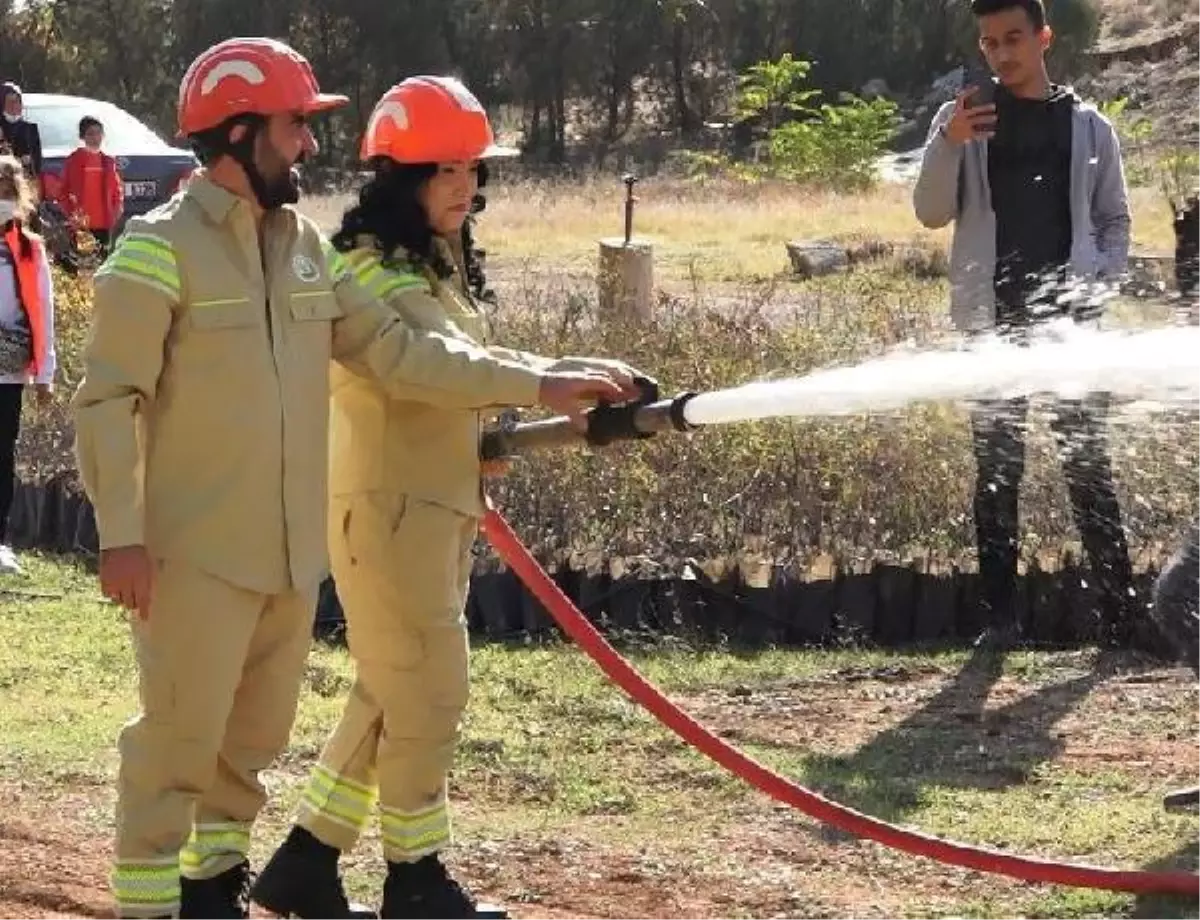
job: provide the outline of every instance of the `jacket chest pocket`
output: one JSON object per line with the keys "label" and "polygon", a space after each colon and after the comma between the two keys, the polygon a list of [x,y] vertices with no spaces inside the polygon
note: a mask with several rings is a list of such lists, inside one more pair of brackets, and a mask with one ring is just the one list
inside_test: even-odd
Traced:
{"label": "jacket chest pocket", "polygon": [[332,323],[344,315],[334,293],[330,291],[292,292],[288,297],[288,309],[294,342],[303,360],[329,360],[331,354],[332,332]]}
{"label": "jacket chest pocket", "polygon": [[262,343],[264,316],[247,297],[226,299],[196,300],[189,305],[179,338],[177,358],[182,362],[212,369],[227,365],[243,366],[251,352]]}

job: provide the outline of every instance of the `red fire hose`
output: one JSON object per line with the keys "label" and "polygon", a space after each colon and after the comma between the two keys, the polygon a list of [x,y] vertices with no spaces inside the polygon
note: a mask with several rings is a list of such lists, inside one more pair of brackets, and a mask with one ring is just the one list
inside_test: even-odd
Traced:
{"label": "red fire hose", "polygon": [[951,841],[907,830],[838,804],[783,777],[732,746],[678,708],[615,651],[540,566],[502,516],[492,509],[483,520],[483,530],[496,550],[562,628],[618,686],[692,747],[766,794],[840,830],[940,862],[1029,881],[1139,893],[1165,893],[1192,896],[1200,895],[1200,876],[1184,871],[1119,870],[1023,857]]}

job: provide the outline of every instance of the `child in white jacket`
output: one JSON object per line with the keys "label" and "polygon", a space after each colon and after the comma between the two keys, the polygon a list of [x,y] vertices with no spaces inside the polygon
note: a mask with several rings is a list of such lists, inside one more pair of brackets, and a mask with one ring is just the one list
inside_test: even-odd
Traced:
{"label": "child in white jacket", "polygon": [[19,433],[24,389],[33,384],[39,404],[51,397],[56,364],[54,344],[54,307],[50,268],[43,241],[26,229],[25,222],[34,207],[29,185],[20,162],[9,155],[0,157],[0,331],[0,574],[19,574],[21,569],[9,542],[8,525],[15,484],[15,451]]}

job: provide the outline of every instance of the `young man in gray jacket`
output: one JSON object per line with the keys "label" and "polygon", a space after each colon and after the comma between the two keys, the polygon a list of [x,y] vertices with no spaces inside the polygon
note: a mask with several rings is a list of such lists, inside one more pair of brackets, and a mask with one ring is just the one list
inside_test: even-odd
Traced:
{"label": "young man in gray jacket", "polygon": [[[1042,0],[973,0],[981,50],[997,79],[982,87],[968,87],[934,117],[914,194],[915,215],[927,227],[940,228],[954,221],[950,260],[951,316],[958,328],[969,333],[995,329],[1018,337],[1037,321],[1064,315],[1093,320],[1096,309],[1083,309],[1068,295],[1096,282],[1114,281],[1125,272],[1129,245],[1130,214],[1118,140],[1111,122],[1068,90],[1049,82],[1044,59],[1052,38]],[[1100,592],[1100,633],[1111,642],[1129,641],[1133,624],[1132,570],[1113,485],[1105,433],[1107,399],[1097,396],[1058,404],[1054,422],[1077,526]],[[1019,637],[1013,606],[1018,557],[1018,498],[1023,469],[1027,399],[980,403],[971,413],[978,473],[974,510],[988,639],[1004,646]]]}

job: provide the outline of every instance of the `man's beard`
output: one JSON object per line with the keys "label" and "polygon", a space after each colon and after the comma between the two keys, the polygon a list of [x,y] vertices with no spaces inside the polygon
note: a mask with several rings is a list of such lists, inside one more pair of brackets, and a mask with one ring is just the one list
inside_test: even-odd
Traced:
{"label": "man's beard", "polygon": [[300,198],[299,172],[293,166],[286,169],[281,168],[273,177],[263,176],[260,194],[260,205],[266,210],[277,209],[290,204],[296,204]]}

